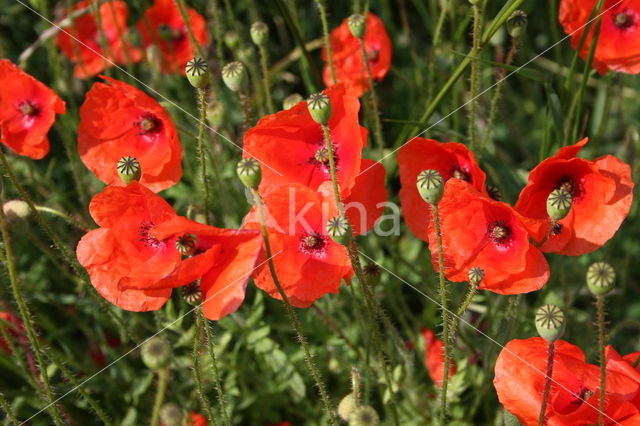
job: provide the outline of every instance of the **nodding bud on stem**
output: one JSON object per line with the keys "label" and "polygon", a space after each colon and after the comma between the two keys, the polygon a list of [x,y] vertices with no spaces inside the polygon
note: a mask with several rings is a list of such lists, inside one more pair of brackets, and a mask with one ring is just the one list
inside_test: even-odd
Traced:
{"label": "nodding bud on stem", "polygon": [[339,403],[337,410],[337,413],[340,418],[345,421],[349,421],[352,414],[357,408],[358,404],[356,396],[352,392],[343,398]]}
{"label": "nodding bud on stem", "polygon": [[557,305],[548,304],[541,307],[536,311],[535,318],[535,325],[539,335],[547,341],[554,341],[562,337],[566,326],[566,319],[564,313]]}
{"label": "nodding bud on stem", "polygon": [[129,184],[133,181],[139,181],[141,177],[141,167],[139,161],[135,157],[127,156],[121,158],[118,162],[116,167],[118,174],[120,178],[125,184]]}
{"label": "nodding bud on stem", "polygon": [[208,66],[205,60],[199,57],[195,57],[188,61],[185,67],[185,72],[188,80],[193,87],[201,89],[206,87],[209,83],[209,79]]}
{"label": "nodding bud on stem", "polygon": [[283,109],[286,110],[291,108],[300,102],[304,100],[302,96],[301,95],[297,93],[293,93],[285,98],[283,101]]}
{"label": "nodding bud on stem", "polygon": [[526,13],[521,10],[515,10],[507,20],[506,24],[508,33],[512,38],[517,39],[521,37],[526,30],[527,22],[527,17]]}
{"label": "nodding bud on stem", "polygon": [[589,266],[586,276],[587,285],[592,294],[599,296],[604,296],[613,290],[616,274],[614,268],[606,262],[596,262]]}
{"label": "nodding bud on stem", "polygon": [[364,16],[360,14],[352,14],[348,19],[348,26],[351,33],[354,37],[361,39],[364,37],[366,29],[366,20]]}
{"label": "nodding bud on stem", "polygon": [[484,270],[478,267],[472,267],[468,272],[468,278],[470,283],[474,285],[478,286],[484,277]]}
{"label": "nodding bud on stem", "polygon": [[171,345],[169,341],[163,337],[159,336],[155,336],[143,343],[141,351],[141,357],[144,364],[151,369],[159,369],[167,367],[170,363],[173,355]]}
{"label": "nodding bud on stem", "polygon": [[314,121],[321,125],[325,125],[328,123],[331,116],[331,106],[329,97],[324,93],[321,92],[310,95],[307,101],[307,107],[310,114]]}
{"label": "nodding bud on stem", "polygon": [[173,403],[167,403],[162,406],[160,410],[160,419],[165,426],[182,426],[184,421],[184,411],[177,404]]}
{"label": "nodding bud on stem", "polygon": [[546,206],[548,215],[555,221],[563,219],[567,216],[571,209],[573,199],[570,192],[561,188],[559,188],[552,191],[547,198]]}
{"label": "nodding bud on stem", "polygon": [[336,243],[344,245],[348,244],[350,242],[352,234],[350,225],[348,221],[345,216],[340,215],[329,219],[326,225],[326,229],[327,233]]}
{"label": "nodding bud on stem", "polygon": [[418,191],[422,198],[428,203],[432,205],[437,205],[444,193],[444,182],[442,176],[437,170],[429,169],[419,173],[417,177],[417,185]]}
{"label": "nodding bud on stem", "polygon": [[350,426],[377,426],[380,424],[380,420],[378,414],[373,407],[369,406],[358,406],[351,414],[348,424]]}
{"label": "nodding bud on stem", "polygon": [[234,61],[224,66],[222,70],[222,78],[226,86],[232,91],[237,92],[241,90],[245,79],[245,67],[242,63],[238,61]]}
{"label": "nodding bud on stem", "polygon": [[256,159],[250,158],[244,158],[238,162],[236,170],[239,178],[243,184],[247,187],[251,189],[257,190],[261,181],[261,170],[260,165]]}
{"label": "nodding bud on stem", "polygon": [[12,221],[18,220],[25,219],[30,215],[31,211],[29,205],[25,202],[21,200],[12,200],[5,202],[2,208],[7,220]]}
{"label": "nodding bud on stem", "polygon": [[254,43],[259,46],[263,46],[268,42],[269,29],[267,25],[263,22],[258,21],[254,23],[251,27],[250,32],[251,38]]}

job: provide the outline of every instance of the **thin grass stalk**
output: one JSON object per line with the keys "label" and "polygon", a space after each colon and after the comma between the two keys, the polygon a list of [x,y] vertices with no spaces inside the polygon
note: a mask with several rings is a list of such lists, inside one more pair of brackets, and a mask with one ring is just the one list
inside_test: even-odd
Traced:
{"label": "thin grass stalk", "polygon": [[327,58],[329,66],[332,84],[336,84],[337,80],[333,58],[332,47],[330,42],[329,33],[329,28],[327,19],[326,8],[326,0],[315,0],[319,10],[322,25],[324,45],[327,53]]}
{"label": "thin grass stalk", "polygon": [[451,321],[450,341],[452,345],[455,345],[457,337],[460,320],[462,316],[465,313],[477,292],[478,288],[478,284],[474,283],[470,283],[470,286],[464,298],[456,312]]}
{"label": "thin grass stalk", "polygon": [[257,190],[253,189],[251,191],[256,203],[259,214],[261,231],[263,238],[270,274],[284,303],[290,321],[296,333],[298,339],[303,349],[305,361],[317,387],[322,401],[325,412],[329,417],[329,424],[336,426],[339,424],[334,410],[325,384],[320,371],[314,361],[301,325],[290,302],[288,297],[281,284],[278,277],[273,260],[273,256],[268,234],[262,198]]}
{"label": "thin grass stalk", "polygon": [[208,353],[211,359],[211,365],[214,376],[215,386],[217,394],[219,407],[222,413],[223,422],[228,426],[232,425],[228,412],[219,369],[217,358],[215,352],[215,344],[213,338],[213,334],[210,327],[209,328],[208,320],[204,315],[203,310],[199,308],[200,320],[205,331],[205,335],[207,343]]}
{"label": "thin grass stalk", "polygon": [[470,94],[469,135],[472,151],[476,152],[478,141],[477,116],[478,102],[479,82],[480,64],[478,57],[480,50],[481,29],[482,23],[483,11],[480,4],[474,3],[472,7],[473,11],[472,41],[471,60]]}
{"label": "thin grass stalk", "polygon": [[541,407],[540,411],[539,416],[538,426],[544,426],[550,390],[551,389],[553,369],[553,365],[555,353],[555,341],[549,341],[548,344],[548,349],[547,368],[545,378],[545,383]]}
{"label": "thin grass stalk", "polygon": [[207,91],[203,88],[197,88],[197,97],[199,116],[198,128],[197,145],[200,179],[202,186],[202,192],[204,200],[204,212],[207,223],[210,219],[209,215],[210,213],[211,199],[206,164],[207,158],[205,146],[206,111],[207,109]]}
{"label": "thin grass stalk", "polygon": [[216,45],[216,57],[218,62],[218,66],[221,67],[226,63],[224,55],[224,39],[222,30],[224,25],[222,19],[218,0],[211,0],[211,8],[213,16],[214,24],[214,37]]}
{"label": "thin grass stalk", "polygon": [[433,95],[433,89],[435,86],[435,69],[436,57],[439,52],[439,48],[443,25],[447,14],[449,1],[445,0],[443,1],[439,1],[440,7],[440,11],[434,32],[431,48],[431,57],[428,63],[428,73],[427,96],[427,101],[431,102]]}
{"label": "thin grass stalk", "polygon": [[7,415],[7,417],[12,423],[16,425],[20,425],[21,422],[19,421],[13,412],[13,411],[9,403],[7,402],[2,393],[0,393],[0,405]]}
{"label": "thin grass stalk", "polygon": [[266,48],[262,43],[257,47],[259,48],[260,62],[262,70],[262,81],[263,89],[265,93],[265,97],[267,105],[267,113],[273,113],[275,110],[272,98],[270,91],[270,79],[268,63],[268,52]]}
{"label": "thin grass stalk", "polygon": [[168,381],[169,371],[167,367],[157,370],[158,381],[154,403],[152,413],[151,422],[151,426],[158,426],[160,418],[160,411],[165,395],[167,387]]}
{"label": "thin grass stalk", "polygon": [[[197,391],[201,404],[210,423],[214,426],[218,425],[217,421],[210,403],[205,391],[202,379],[200,368],[199,352],[202,330],[201,319],[200,313],[196,312],[194,313],[195,322],[194,326],[195,330],[193,339],[192,362],[194,377],[196,384]],[[199,306],[195,308],[197,311],[201,309]]]}
{"label": "thin grass stalk", "polygon": [[605,297],[601,295],[597,295],[596,298],[598,335],[598,342],[600,370],[600,388],[598,410],[598,426],[604,426],[606,395],[606,364],[605,347],[606,343],[605,332],[605,311],[604,307],[605,303]]}
{"label": "thin grass stalk", "polygon": [[8,272],[11,289],[18,306],[21,319],[27,333],[27,337],[35,355],[44,389],[41,395],[48,405],[48,409],[55,424],[61,426],[63,423],[58,407],[55,403],[55,399],[47,370],[47,366],[43,357],[43,349],[40,344],[39,338],[35,329],[33,319],[26,302],[22,294],[18,281],[15,261],[8,223],[3,210],[0,208],[0,227],[4,248],[7,272]]}

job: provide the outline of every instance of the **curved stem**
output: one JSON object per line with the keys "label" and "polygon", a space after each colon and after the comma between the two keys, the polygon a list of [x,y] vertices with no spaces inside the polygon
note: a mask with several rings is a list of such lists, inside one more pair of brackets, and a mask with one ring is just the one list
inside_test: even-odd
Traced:
{"label": "curved stem", "polygon": [[478,284],[471,284],[466,294],[464,299],[455,314],[452,319],[450,335],[450,341],[452,345],[455,345],[456,340],[461,316],[465,313],[473,298],[477,292]]}
{"label": "curved stem", "polygon": [[[6,267],[8,272],[11,289],[18,305],[20,316],[27,333],[27,337],[35,355],[39,369],[44,389],[44,396],[50,410],[50,413],[56,425],[62,426],[63,422],[55,401],[46,364],[43,357],[43,349],[40,345],[39,339],[34,327],[33,319],[26,302],[23,296],[17,280],[17,274],[13,250],[7,220],[3,210],[0,207],[0,227],[5,253]],[[4,153],[1,157],[4,158]]]}
{"label": "curved stem", "polygon": [[252,189],[251,191],[256,203],[259,214],[261,231],[264,243],[266,255],[268,260],[268,267],[272,278],[283,301],[291,323],[296,333],[298,340],[302,346],[305,360],[317,387],[326,413],[329,417],[329,423],[333,425],[338,425],[338,421],[336,417],[335,410],[333,409],[327,389],[320,372],[314,361],[301,325],[290,302],[288,297],[281,284],[278,277],[273,260],[273,256],[268,234],[264,212],[263,201],[258,191]]}
{"label": "curved stem", "polygon": [[439,287],[441,310],[443,329],[444,357],[444,367],[441,392],[440,407],[440,420],[442,425],[446,424],[446,410],[448,379],[450,367],[450,346],[449,333],[448,304],[444,271],[444,253],[438,206],[434,204],[432,206],[432,215],[434,223],[437,240],[438,254],[438,263]]}
{"label": "curved stem", "polygon": [[270,91],[270,80],[268,64],[268,54],[267,50],[263,44],[259,46],[260,59],[262,71],[262,77],[263,87],[267,104],[268,113],[273,113],[275,109]]}
{"label": "curved stem", "polygon": [[169,372],[167,368],[162,368],[157,371],[158,381],[157,389],[154,402],[151,420],[151,426],[159,426],[159,417],[160,409],[162,405],[166,391],[167,387]]}
{"label": "curved stem", "polygon": [[214,376],[216,390],[220,407],[222,412],[223,420],[226,425],[231,426],[231,423],[227,408],[220,374],[216,355],[212,333],[208,323],[208,319],[204,315],[202,309],[198,309],[199,313],[201,317],[200,320],[203,325],[207,342],[208,353],[211,359],[211,363]]}
{"label": "curved stem", "polygon": [[542,402],[540,411],[539,416],[538,426],[544,426],[545,423],[546,411],[552,380],[553,366],[555,351],[555,341],[548,342],[548,348],[547,369],[545,379],[545,385],[544,389]]}
{"label": "curved stem", "polygon": [[473,9],[473,20],[472,41],[473,45],[471,53],[471,67],[470,90],[470,108],[469,131],[469,135],[471,143],[471,148],[475,153],[478,142],[477,129],[477,118],[479,79],[479,71],[480,65],[478,60],[478,56],[480,49],[482,10],[480,6],[474,4]]}
{"label": "curved stem", "polygon": [[210,195],[208,178],[206,170],[206,161],[205,138],[206,116],[207,102],[206,89],[197,88],[199,116],[198,131],[197,144],[199,164],[199,170],[204,200],[204,213],[208,223],[210,219],[209,217],[210,209]]}
{"label": "curved stem", "polygon": [[57,216],[63,219],[70,224],[74,226],[80,230],[84,232],[88,232],[90,230],[87,224],[82,223],[65,213],[55,209],[49,207],[37,205],[36,208],[39,212],[48,213]]}
{"label": "curved stem", "polygon": [[332,80],[332,84],[335,84],[337,81],[334,63],[333,58],[332,49],[329,36],[329,30],[327,18],[326,13],[326,4],[325,0],[316,0],[320,13],[323,31],[323,35],[324,43],[327,54],[328,63]]}
{"label": "curved stem", "polygon": [[606,376],[605,337],[605,313],[604,308],[605,300],[605,296],[598,295],[596,298],[597,313],[598,333],[598,341],[600,364],[600,385],[598,422],[599,426],[604,425],[606,386]]}
{"label": "curved stem", "polygon": [[2,393],[0,393],[0,405],[5,412],[6,412],[7,416],[12,423],[16,425],[20,425],[20,422],[15,415],[9,403],[7,402]]}
{"label": "curved stem", "polygon": [[[208,399],[205,392],[200,370],[199,352],[201,337],[201,316],[197,311],[194,316],[195,320],[195,325],[194,323],[195,330],[193,340],[192,361],[195,381],[199,398],[209,421],[212,425],[217,426],[218,424]],[[200,306],[196,307],[196,311],[200,310]]]}

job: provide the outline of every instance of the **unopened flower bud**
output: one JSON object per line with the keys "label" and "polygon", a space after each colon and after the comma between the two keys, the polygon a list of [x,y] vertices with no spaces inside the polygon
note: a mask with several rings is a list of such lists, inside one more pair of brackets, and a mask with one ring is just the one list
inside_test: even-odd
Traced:
{"label": "unopened flower bud", "polygon": [[196,251],[196,242],[194,236],[190,234],[184,234],[176,239],[175,246],[176,246],[176,250],[184,256],[189,256],[193,255]]}
{"label": "unopened flower bud", "polygon": [[141,177],[141,167],[139,161],[135,157],[127,156],[120,159],[117,164],[117,171],[120,178],[125,184],[129,184],[133,181],[139,181]]}
{"label": "unopened flower bud", "polygon": [[615,271],[612,266],[604,262],[596,262],[589,266],[586,276],[587,285],[592,294],[599,296],[603,296],[609,293],[613,289],[616,275]]}
{"label": "unopened flower bud", "polygon": [[340,215],[329,219],[326,225],[326,229],[327,233],[336,243],[340,244],[345,245],[349,243],[352,237],[351,226],[345,216]]}
{"label": "unopened flower bud", "polygon": [[244,158],[238,162],[236,170],[239,178],[243,184],[247,187],[251,189],[257,190],[261,181],[261,170],[260,165],[256,159],[250,158]]}
{"label": "unopened flower bud", "polygon": [[535,320],[535,325],[539,335],[547,341],[554,341],[562,337],[566,324],[566,319],[564,313],[557,305],[548,304],[541,307],[536,311]]}
{"label": "unopened flower bud", "polygon": [[348,26],[351,33],[354,37],[361,39],[364,37],[366,29],[366,20],[364,16],[360,14],[352,14],[348,19]]}
{"label": "unopened flower bud", "polygon": [[155,336],[144,342],[141,351],[141,357],[144,364],[149,368],[154,370],[167,367],[171,361],[173,353],[171,345],[169,341],[163,337],[159,336]]}
{"label": "unopened flower bud", "polygon": [[520,38],[525,31],[527,24],[527,16],[525,12],[521,10],[515,10],[507,20],[506,23],[508,32],[511,37],[515,39]]}
{"label": "unopened flower bud", "polygon": [[562,188],[559,188],[552,191],[548,196],[546,206],[549,217],[556,221],[560,220],[566,217],[571,209],[573,199],[570,192]]}
{"label": "unopened flower bud", "polygon": [[26,219],[30,214],[30,210],[29,205],[25,202],[21,200],[11,200],[4,203],[3,207],[3,211],[8,221],[10,221]]}
{"label": "unopened flower bud", "polygon": [[324,93],[321,92],[310,95],[307,101],[307,107],[310,114],[314,121],[322,125],[326,125],[328,123],[331,116],[331,105],[329,97]]}
{"label": "unopened flower bud", "polygon": [[263,22],[255,22],[251,27],[250,32],[251,38],[254,43],[259,46],[263,46],[268,42],[269,29],[267,25]]}
{"label": "unopened flower bud", "polygon": [[185,67],[185,72],[188,80],[193,87],[201,89],[206,87],[209,82],[209,77],[208,68],[207,64],[205,60],[199,57],[195,57],[188,61]]}
{"label": "unopened flower bud", "polygon": [[368,281],[370,285],[376,285],[380,283],[381,277],[381,269],[375,262],[370,262],[363,267],[363,272]]}
{"label": "unopened flower bud", "polygon": [[419,173],[417,177],[417,188],[423,200],[432,205],[437,205],[444,193],[444,182],[441,175],[437,170],[429,169]]}
{"label": "unopened flower bud", "polygon": [[186,302],[191,305],[198,305],[203,299],[203,292],[200,285],[199,281],[195,281],[186,285],[182,287],[182,296],[185,301]]}
{"label": "unopened flower bud", "polygon": [[378,426],[380,422],[378,414],[373,407],[369,406],[361,406],[354,410],[351,414],[348,424],[350,426]]}
{"label": "unopened flower bud", "polygon": [[479,285],[482,280],[484,277],[484,270],[478,267],[472,267],[468,272],[468,278],[470,283],[474,285]]}
{"label": "unopened flower bud", "polygon": [[224,66],[222,70],[222,78],[225,84],[231,91],[238,92],[242,88],[245,78],[245,67],[242,63],[238,61],[234,61]]}
{"label": "unopened flower bud", "polygon": [[298,93],[294,93],[286,97],[283,101],[283,109],[286,110],[291,108],[300,102],[304,100],[302,96]]}
{"label": "unopened flower bud", "polygon": [[358,404],[356,398],[352,392],[343,398],[340,402],[337,409],[337,413],[339,417],[345,421],[349,421],[352,414],[357,408]]}
{"label": "unopened flower bud", "polygon": [[184,416],[184,412],[177,404],[173,403],[167,403],[162,406],[160,410],[160,419],[165,426],[183,426]]}
{"label": "unopened flower bud", "polygon": [[234,31],[229,31],[224,34],[224,42],[227,48],[231,50],[235,50],[238,47],[240,39],[238,33]]}

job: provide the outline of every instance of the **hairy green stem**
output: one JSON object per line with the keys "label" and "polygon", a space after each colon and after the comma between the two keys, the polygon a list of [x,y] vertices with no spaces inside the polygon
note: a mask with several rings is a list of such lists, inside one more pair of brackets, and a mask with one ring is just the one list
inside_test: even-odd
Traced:
{"label": "hairy green stem", "polygon": [[209,185],[206,167],[206,162],[207,158],[205,144],[206,113],[207,107],[207,96],[206,89],[198,88],[197,90],[199,117],[198,128],[197,145],[199,165],[199,171],[204,201],[204,213],[208,223],[210,219],[209,215],[210,211],[210,194]]}
{"label": "hairy green stem", "polygon": [[168,381],[169,372],[168,368],[162,368],[157,371],[158,381],[156,393],[153,408],[151,420],[151,426],[159,426],[159,416],[161,407],[163,403],[167,387]]}
{"label": "hairy green stem", "polygon": [[452,319],[451,325],[450,336],[450,341],[452,345],[455,345],[456,340],[458,332],[458,329],[461,317],[466,311],[476,293],[478,288],[478,284],[472,283],[469,288],[465,296],[458,309]]}
{"label": "hairy green stem", "polygon": [[200,320],[204,327],[207,344],[208,352],[211,359],[211,363],[219,405],[222,413],[223,421],[227,426],[231,426],[231,421],[228,412],[220,374],[217,360],[213,338],[213,334],[209,325],[208,320],[204,315],[203,310],[199,308]]}
{"label": "hairy green stem", "polygon": [[240,91],[238,94],[240,102],[242,107],[243,113],[243,132],[246,132],[250,128],[251,124],[251,117],[250,119],[251,113],[250,100],[248,95],[244,91]]}
{"label": "hairy green stem", "polygon": [[15,415],[9,403],[7,402],[2,393],[0,393],[0,405],[2,408],[6,413],[8,418],[13,424],[18,425],[20,424],[20,422]]}
{"label": "hairy green stem", "polygon": [[601,295],[597,295],[596,298],[598,335],[599,360],[600,364],[600,387],[598,411],[598,425],[600,426],[604,425],[605,406],[606,388],[606,366],[605,347],[606,343],[605,334],[605,311],[604,307],[605,303],[605,297]]}
{"label": "hairy green stem", "polygon": [[40,344],[39,338],[35,329],[33,319],[23,295],[18,282],[17,274],[12,244],[7,220],[3,210],[0,207],[0,226],[4,247],[6,266],[8,272],[11,289],[18,306],[21,319],[27,333],[27,337],[35,355],[44,389],[44,395],[42,395],[47,402],[50,413],[56,425],[62,426],[63,422],[56,404],[43,354],[44,351]]}
{"label": "hairy green stem", "polygon": [[63,219],[70,224],[74,226],[80,230],[84,232],[89,232],[89,227],[86,223],[82,223],[74,218],[65,213],[55,209],[49,207],[37,205],[36,208],[39,212],[48,213],[57,216]]}
{"label": "hairy green stem", "polygon": [[449,1],[443,1],[438,3],[440,4],[440,11],[433,37],[430,55],[430,59],[428,62],[428,74],[427,95],[427,99],[430,103],[433,96],[433,89],[435,86],[435,68],[436,58],[439,52],[439,48],[442,31],[447,12]]}
{"label": "hairy green stem", "polygon": [[326,13],[326,0],[316,0],[317,5],[320,12],[320,16],[322,24],[324,44],[326,50],[329,67],[332,80],[332,84],[335,84],[337,81],[334,62],[333,60],[332,47],[330,41],[329,34],[329,30],[327,18]]}
{"label": "hairy green stem", "polygon": [[326,413],[329,417],[330,424],[338,426],[338,421],[329,396],[326,386],[319,370],[314,361],[301,325],[290,302],[288,297],[281,284],[278,277],[273,260],[273,256],[266,224],[263,201],[258,191],[252,189],[251,191],[256,203],[259,214],[261,231],[264,243],[268,266],[271,276],[284,303],[290,321],[296,333],[298,340],[302,347],[306,364],[309,369],[317,387]]}
{"label": "hairy green stem", "polygon": [[343,339],[343,340],[351,349],[356,355],[357,358],[363,358],[359,348],[353,343],[335,323],[322,309],[317,306],[317,304],[313,304],[311,307],[313,308],[327,326],[335,333]]}
{"label": "hairy green stem", "polygon": [[[215,417],[208,398],[206,394],[202,380],[200,368],[199,352],[202,332],[201,317],[197,311],[194,316],[195,320],[195,325],[194,323],[195,330],[193,340],[192,361],[195,381],[198,395],[202,406],[210,423],[215,426],[219,425]],[[195,311],[202,309],[198,306]]]}
{"label": "hairy green stem", "polygon": [[266,100],[268,113],[273,113],[275,110],[272,98],[270,91],[270,78],[268,64],[268,54],[267,50],[265,46],[261,44],[259,46],[260,62],[262,70],[262,82]]}
{"label": "hairy green stem", "polygon": [[539,416],[538,426],[544,426],[545,424],[546,411],[552,382],[553,366],[554,359],[555,353],[555,341],[550,341],[552,342],[548,342],[548,349],[547,368],[545,378],[545,383],[541,407],[540,411]]}
{"label": "hairy green stem", "polygon": [[469,134],[471,144],[471,148],[475,153],[478,144],[477,125],[478,93],[479,89],[479,83],[480,63],[478,59],[480,48],[482,17],[482,10],[480,5],[474,3],[473,8],[473,20],[471,60],[470,94],[471,98],[470,101]]}
{"label": "hairy green stem", "polygon": [[375,89],[373,76],[365,46],[364,39],[360,39],[361,53],[363,64],[366,71],[369,87],[368,99],[369,103],[369,107],[367,110],[369,118],[373,125],[373,132],[376,143],[380,152],[380,156],[382,157],[382,151],[384,147],[384,143],[380,118],[380,114],[378,104],[378,98]]}

